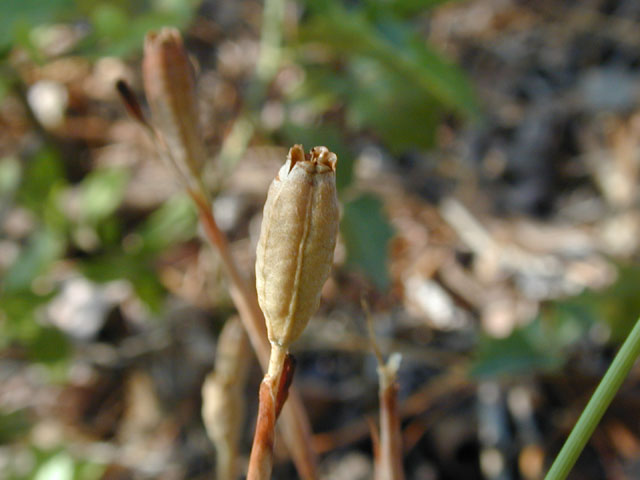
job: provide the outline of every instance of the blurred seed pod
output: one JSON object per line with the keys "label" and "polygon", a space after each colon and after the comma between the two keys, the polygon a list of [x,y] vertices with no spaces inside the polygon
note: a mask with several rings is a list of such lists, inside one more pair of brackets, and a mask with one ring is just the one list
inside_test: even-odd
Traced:
{"label": "blurred seed pod", "polygon": [[145,39],[143,64],[142,68],[145,92],[151,111],[152,123],[165,145],[169,155],[182,175],[188,179],[199,178],[199,173],[205,157],[204,147],[201,139],[199,126],[194,72],[180,34],[177,29],[165,27],[158,32],[149,32]]}
{"label": "blurred seed pod", "polygon": [[207,376],[203,385],[202,392],[203,403],[202,408],[202,417],[209,437],[215,446],[217,458],[216,475],[217,480],[230,480],[237,477],[236,461],[239,441],[245,415],[245,407],[244,390],[249,364],[251,358],[247,353],[249,346],[246,334],[238,318],[232,317],[226,322],[218,340],[214,371]]}
{"label": "blurred seed pod", "polygon": [[295,145],[290,150],[285,163],[281,168],[270,186],[265,206],[256,259],[256,282],[259,304],[265,316],[270,342],[285,348],[301,334],[310,318],[318,308],[321,290],[330,272],[339,225],[339,211],[336,188],[336,171],[337,157],[325,147],[316,147],[306,156],[301,145]]}

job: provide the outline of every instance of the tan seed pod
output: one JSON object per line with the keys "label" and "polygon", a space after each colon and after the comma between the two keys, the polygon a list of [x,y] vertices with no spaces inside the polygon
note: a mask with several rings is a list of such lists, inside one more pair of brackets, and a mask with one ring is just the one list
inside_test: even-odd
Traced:
{"label": "tan seed pod", "polygon": [[216,449],[217,460],[216,465],[216,479],[221,480],[231,480],[237,477],[236,458],[245,415],[245,406],[244,389],[251,357],[247,356],[248,339],[241,323],[238,318],[231,317],[225,324],[218,339],[215,363],[215,370],[207,376],[202,388],[202,415],[206,430]]}
{"label": "tan seed pod", "polygon": [[335,181],[337,157],[325,147],[316,147],[306,156],[301,145],[295,145],[290,150],[285,163],[281,168],[270,186],[265,206],[260,236],[257,249],[256,272],[256,282],[259,304],[265,315],[270,342],[282,347],[286,347],[300,335],[319,304],[321,290],[330,272],[339,224],[339,212]]}
{"label": "tan seed pod", "polygon": [[195,75],[179,31],[173,28],[166,27],[157,32],[149,32],[145,39],[143,65],[143,76],[145,92],[151,109],[153,123],[161,135],[177,167],[186,178],[197,177],[205,156],[205,152],[200,136],[196,96]]}

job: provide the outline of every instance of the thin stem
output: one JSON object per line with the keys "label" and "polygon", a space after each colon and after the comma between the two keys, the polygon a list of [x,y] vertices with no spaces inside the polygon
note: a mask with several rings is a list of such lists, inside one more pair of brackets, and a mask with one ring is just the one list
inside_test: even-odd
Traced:
{"label": "thin stem", "polygon": [[277,72],[280,64],[282,43],[282,33],[284,21],[286,5],[286,0],[266,0],[263,9],[263,17],[259,56],[256,68],[256,75],[259,81],[263,86],[273,78]]}
{"label": "thin stem", "polygon": [[247,480],[266,480],[271,478],[273,462],[273,451],[275,440],[275,428],[278,414],[286,398],[293,373],[291,366],[291,358],[286,349],[272,343],[269,366],[260,387],[259,396],[259,407],[255,433],[250,458]]}
{"label": "thin stem", "polygon": [[376,430],[372,428],[372,440],[374,445],[375,475],[375,480],[404,480],[402,440],[401,425],[398,406],[398,394],[397,373],[400,365],[401,357],[399,353],[393,353],[385,364],[380,348],[376,340],[372,317],[367,302],[362,298],[361,303],[365,316],[370,338],[370,342],[378,363],[380,426],[380,433],[378,437]]}
{"label": "thin stem", "polygon": [[[197,207],[201,223],[208,241],[219,253],[230,282],[230,293],[260,364],[265,372],[268,367],[270,350],[264,318],[258,304],[255,292],[246,281],[235,263],[226,237],[219,229],[211,211],[209,195],[203,184],[201,174],[192,168],[194,162],[189,162],[189,172],[184,172],[172,156],[170,150],[162,138],[147,119],[134,94],[124,81],[119,81],[117,87],[127,108],[133,117],[150,135],[162,158],[169,166],[189,193]],[[303,480],[313,480],[317,478],[315,454],[311,447],[311,429],[307,414],[300,397],[292,387],[289,395],[290,399],[282,414],[281,430],[299,474]],[[270,29],[274,31],[281,27],[286,0],[268,0],[269,5],[265,6],[265,22],[270,24]],[[272,31],[270,39],[264,41],[278,50],[282,38]],[[271,56],[277,59],[279,55]]]}
{"label": "thin stem", "polygon": [[267,369],[266,375],[274,379],[277,385],[280,380],[280,376],[282,375],[285,362],[285,358],[288,353],[288,349],[283,348],[276,344],[272,344],[270,356],[269,365]]}
{"label": "thin stem", "polygon": [[622,346],[591,398],[547,474],[544,480],[564,480],[567,476],[612,400],[630,371],[636,359],[640,353],[640,319],[639,319]]}
{"label": "thin stem", "polygon": [[[164,143],[141,113],[142,111],[133,95],[123,81],[119,89],[125,103],[136,119],[150,135],[161,156],[176,174],[196,205],[201,223],[207,240],[218,252],[230,281],[230,294],[239,314],[262,369],[266,372],[269,364],[270,348],[263,314],[258,304],[255,292],[250,289],[234,261],[227,238],[217,225],[210,207],[210,200],[199,175],[193,183],[182,176],[180,171],[175,165]],[[311,448],[311,429],[307,414],[300,397],[292,387],[289,393],[290,400],[282,415],[281,428],[296,467],[302,479],[313,480],[317,478],[315,454]]]}
{"label": "thin stem", "polygon": [[380,449],[376,472],[376,480],[404,480],[403,463],[402,436],[400,420],[398,408],[398,386],[393,375],[393,382],[387,382],[386,387],[380,389],[379,393],[380,409]]}
{"label": "thin stem", "polygon": [[[259,307],[255,293],[250,290],[232,257],[228,242],[224,234],[219,229],[207,202],[200,196],[193,192],[189,192],[198,209],[201,223],[207,239],[218,251],[230,280],[230,293],[242,320],[263,371],[268,372],[272,353],[269,345],[264,317]],[[296,390],[292,386],[288,392],[288,400],[282,412],[280,427],[301,479],[308,480],[313,480],[317,478],[315,453],[311,447],[311,429],[309,420],[301,399]]]}
{"label": "thin stem", "polygon": [[270,352],[265,323],[255,295],[251,294],[242,277],[232,256],[228,242],[225,236],[220,230],[206,201],[195,193],[190,192],[192,198],[198,209],[201,223],[207,239],[218,251],[227,274],[230,280],[230,293],[246,329],[252,346],[256,352],[259,362],[265,372],[267,370]]}

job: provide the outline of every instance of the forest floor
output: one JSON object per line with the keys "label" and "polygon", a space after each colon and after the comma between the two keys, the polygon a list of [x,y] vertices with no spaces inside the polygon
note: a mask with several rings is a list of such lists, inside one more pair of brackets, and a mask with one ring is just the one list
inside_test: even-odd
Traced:
{"label": "forest floor", "polygon": [[[429,45],[458,64],[474,86],[483,114],[481,122],[467,123],[446,116],[435,128],[435,146],[392,153],[377,136],[365,131],[347,137],[354,156],[354,188],[378,198],[393,233],[388,246],[388,285],[383,287],[348,265],[345,243],[339,240],[333,274],[324,289],[320,310],[292,350],[298,361],[295,380],[311,419],[323,479],[372,479],[372,450],[368,419],[377,419],[377,375],[360,301],[364,295],[371,307],[377,338],[384,355],[400,351],[399,396],[407,479],[541,479],[640,311],[640,215],[638,189],[640,170],[640,4],[631,0],[544,1],[476,0],[440,5],[420,23]],[[0,344],[0,478],[46,478],[42,465],[72,461],[78,478],[126,479],[131,478],[212,479],[216,458],[200,417],[202,380],[213,367],[216,339],[224,321],[234,314],[220,262],[199,236],[193,212],[142,129],[127,116],[112,87],[122,77],[141,92],[140,58],[95,58],[51,53],[41,64],[17,61],[21,88],[0,102],[0,180],[9,178],[16,158],[36,166],[16,192],[0,181],[0,273],[5,275],[5,312],[0,324],[12,325],[9,308],[30,310],[45,334],[23,324],[13,339]],[[281,136],[254,135],[235,165],[220,167],[222,145],[233,148],[230,134],[247,108],[246,92],[258,54],[261,23],[259,2],[205,2],[184,35],[197,67],[203,134],[212,157],[206,173],[215,192],[214,213],[243,272],[251,278],[262,206],[270,182],[287,152]],[[585,480],[640,478],[640,371],[636,367],[606,415],[570,478]],[[241,463],[245,465],[254,427],[260,369],[254,361],[246,387],[247,411],[241,442]],[[273,91],[258,113],[267,131],[277,131],[282,105]],[[281,441],[277,442],[274,478],[297,478]],[[64,247],[56,236],[34,235],[55,222],[64,222]],[[44,258],[52,260],[45,273],[29,277]],[[285,85],[295,73],[285,69],[275,80]],[[39,339],[25,347],[20,338]],[[11,267],[19,257],[24,269]]]}

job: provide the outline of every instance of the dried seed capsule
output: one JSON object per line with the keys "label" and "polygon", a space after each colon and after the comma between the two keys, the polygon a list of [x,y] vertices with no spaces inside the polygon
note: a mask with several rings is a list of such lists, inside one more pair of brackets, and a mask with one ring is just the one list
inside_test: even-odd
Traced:
{"label": "dried seed capsule", "polygon": [[143,66],[143,76],[145,91],[152,115],[152,121],[162,136],[173,159],[185,178],[196,177],[205,157],[204,148],[200,137],[194,72],[186,51],[179,31],[173,28],[166,27],[157,32],[149,32],[145,39]]}
{"label": "dried seed capsule", "polygon": [[246,355],[248,344],[248,339],[243,327],[238,318],[231,317],[225,324],[218,339],[215,363],[215,370],[206,377],[202,389],[202,415],[206,430],[216,449],[216,479],[221,480],[229,480],[237,478],[236,469],[238,445],[240,438],[245,417],[245,404],[244,389],[251,358]]}
{"label": "dried seed capsule", "polygon": [[311,316],[318,308],[321,290],[330,272],[339,224],[339,212],[336,189],[335,176],[337,157],[325,147],[316,147],[306,156],[301,145],[295,145],[290,149],[287,159],[269,188],[257,250],[256,271],[256,284],[260,306],[265,316],[270,341],[285,348],[301,334]]}

